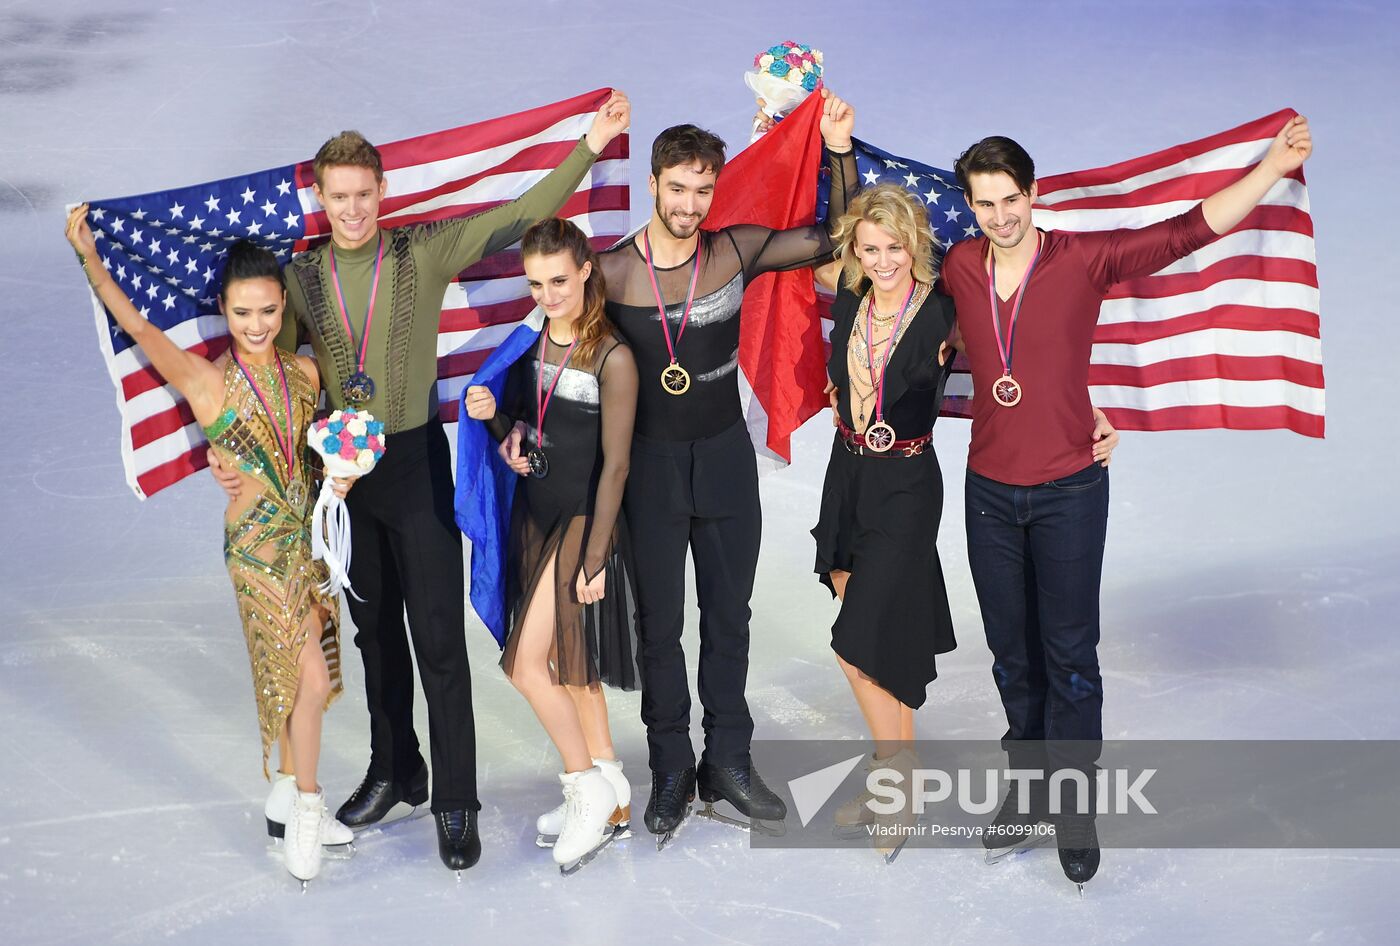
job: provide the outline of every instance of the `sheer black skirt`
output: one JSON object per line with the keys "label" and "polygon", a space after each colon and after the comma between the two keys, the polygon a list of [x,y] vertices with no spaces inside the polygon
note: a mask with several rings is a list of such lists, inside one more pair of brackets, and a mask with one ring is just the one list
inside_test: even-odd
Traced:
{"label": "sheer black skirt", "polygon": [[576,583],[593,521],[583,503],[557,499],[543,484],[546,480],[520,483],[513,503],[506,593],[510,625],[500,665],[508,675],[512,674],[522,623],[535,592],[554,559],[554,632],[549,661],[552,679],[560,685],[585,686],[600,683],[626,690],[636,690],[639,684],[637,663],[636,600],[626,521],[619,511],[606,560],[605,594],[602,600],[586,606],[578,602]]}

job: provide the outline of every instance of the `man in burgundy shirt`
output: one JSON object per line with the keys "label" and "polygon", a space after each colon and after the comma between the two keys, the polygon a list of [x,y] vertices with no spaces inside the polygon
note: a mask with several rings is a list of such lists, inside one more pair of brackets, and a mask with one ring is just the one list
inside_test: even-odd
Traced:
{"label": "man in burgundy shirt", "polygon": [[[963,241],[949,250],[942,271],[943,285],[956,302],[958,328],[975,383],[966,487],[966,526],[969,560],[1008,727],[1002,742],[1012,769],[1075,769],[1092,777],[1102,735],[1102,688],[1096,649],[1099,638],[1099,593],[1108,508],[1108,472],[1092,460],[1094,422],[1088,391],[1088,365],[1101,299],[1119,281],[1151,274],[1235,228],[1282,178],[1296,173],[1312,150],[1306,119],[1290,117],[1259,165],[1188,211],[1144,228],[1070,234],[1035,230],[1030,221],[1036,190],[1033,161],[1017,143],[1005,137],[989,137],[967,149],[956,164],[957,176],[984,237]],[[1082,801],[1070,781],[1059,806],[1051,805],[1044,781],[1028,782],[1030,798],[1018,801],[1015,781],[983,844],[994,854],[1013,851],[1016,826],[1032,827],[1050,810],[1054,819],[1062,869],[1082,887],[1100,864],[1092,792]]]}

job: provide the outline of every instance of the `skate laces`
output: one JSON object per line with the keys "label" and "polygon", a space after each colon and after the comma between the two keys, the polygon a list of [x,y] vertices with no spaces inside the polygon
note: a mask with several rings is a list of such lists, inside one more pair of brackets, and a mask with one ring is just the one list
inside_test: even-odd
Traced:
{"label": "skate laces", "polygon": [[469,824],[465,810],[454,810],[438,813],[438,819],[444,833],[450,841],[457,842],[464,841],[468,833]]}
{"label": "skate laces", "polygon": [[306,848],[319,843],[320,835],[320,822],[325,809],[323,804],[315,807],[304,806],[299,803],[295,808],[297,840],[302,847]]}
{"label": "skate laces", "polygon": [[682,793],[682,786],[685,780],[683,772],[672,774],[658,775],[654,783],[654,793],[659,800],[668,804],[675,801]]}
{"label": "skate laces", "polygon": [[587,816],[590,809],[587,793],[580,788],[577,782],[570,782],[563,785],[563,790],[566,806],[576,819],[581,819]]}
{"label": "skate laces", "polygon": [[1067,821],[1057,826],[1057,831],[1062,832],[1063,838],[1062,849],[1075,852],[1087,851],[1096,846],[1096,834],[1092,820],[1088,822]]}
{"label": "skate laces", "polygon": [[361,801],[380,784],[384,784],[389,780],[375,779],[367,775],[352,793],[347,801],[346,805],[353,805]]}

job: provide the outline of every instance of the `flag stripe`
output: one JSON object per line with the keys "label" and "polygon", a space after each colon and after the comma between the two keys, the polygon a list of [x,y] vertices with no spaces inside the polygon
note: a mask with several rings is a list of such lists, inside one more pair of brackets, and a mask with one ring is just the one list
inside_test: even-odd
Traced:
{"label": "flag stripe", "polygon": [[[1125,407],[1113,407],[1113,420],[1122,430],[1157,431],[1224,428],[1238,430],[1286,429],[1307,436],[1320,438],[1324,436],[1325,423],[1321,413],[1303,411],[1284,405],[1265,407],[1243,407],[1220,404],[1202,404],[1188,407],[1172,407],[1143,410]],[[1095,403],[1099,403],[1095,389],[1091,389]]]}
{"label": "flag stripe", "polygon": [[1277,356],[1247,357],[1229,355],[1209,354],[1191,357],[1179,357],[1153,364],[1107,364],[1096,361],[1090,368],[1089,379],[1091,386],[1131,387],[1149,387],[1168,383],[1176,380],[1199,381],[1214,378],[1235,381],[1263,381],[1280,379],[1296,385],[1321,389],[1323,385],[1322,366],[1316,363]]}
{"label": "flag stripe", "polygon": [[1100,324],[1094,337],[1096,343],[1136,344],[1208,329],[1225,329],[1262,332],[1285,331],[1315,339],[1319,337],[1319,319],[1314,311],[1262,308],[1257,306],[1225,305],[1175,318],[1144,322],[1127,321],[1110,324]]}

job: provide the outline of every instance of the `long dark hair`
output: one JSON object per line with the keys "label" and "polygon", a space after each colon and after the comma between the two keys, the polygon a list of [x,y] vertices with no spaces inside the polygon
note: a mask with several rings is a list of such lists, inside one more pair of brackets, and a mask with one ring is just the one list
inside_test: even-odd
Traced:
{"label": "long dark hair", "polygon": [[592,263],[590,275],[585,282],[582,314],[574,321],[574,332],[578,342],[577,355],[582,363],[592,365],[602,341],[614,332],[613,325],[605,313],[606,287],[599,257],[580,228],[569,220],[553,217],[541,221],[528,228],[522,238],[522,258],[534,255],[551,255],[562,252],[568,253],[577,268],[582,268],[585,262]]}

